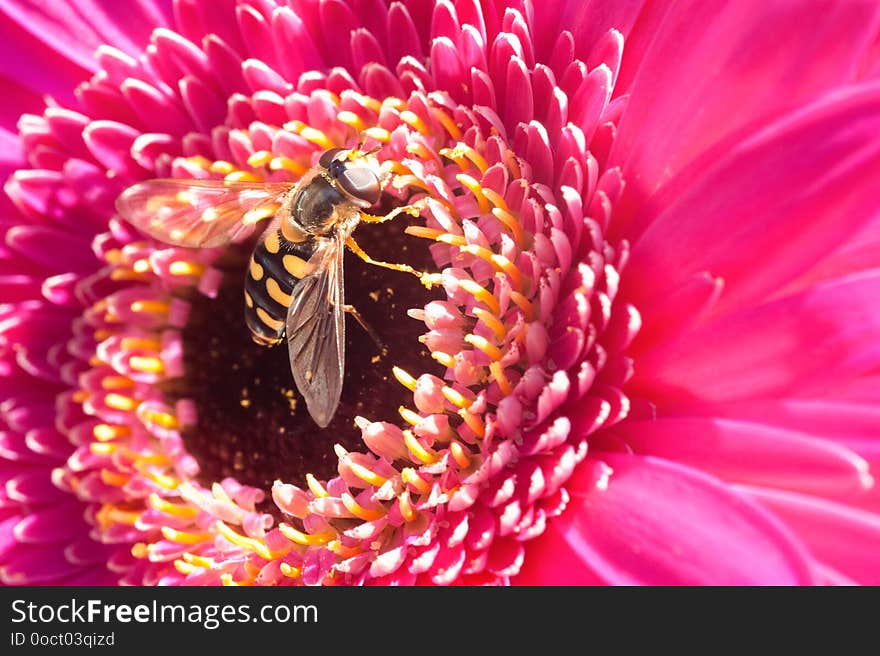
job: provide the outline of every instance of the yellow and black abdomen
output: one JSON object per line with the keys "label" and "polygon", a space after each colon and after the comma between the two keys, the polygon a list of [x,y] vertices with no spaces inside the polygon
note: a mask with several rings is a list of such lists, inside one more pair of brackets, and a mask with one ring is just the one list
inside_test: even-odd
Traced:
{"label": "yellow and black abdomen", "polygon": [[253,251],[245,280],[244,288],[245,302],[245,320],[255,342],[265,345],[277,344],[283,337],[286,317],[293,290],[300,280],[312,271],[308,263],[319,243],[313,239],[304,239],[300,241],[291,241],[285,238],[280,228],[270,229]]}

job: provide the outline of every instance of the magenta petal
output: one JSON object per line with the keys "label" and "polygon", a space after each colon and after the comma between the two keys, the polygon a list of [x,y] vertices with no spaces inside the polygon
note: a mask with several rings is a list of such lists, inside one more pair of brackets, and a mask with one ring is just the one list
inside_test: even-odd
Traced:
{"label": "magenta petal", "polygon": [[733,584],[810,584],[815,582],[804,549],[768,511],[714,479],[687,467],[656,458],[619,454],[602,454],[602,461],[588,458],[577,470],[566,486],[573,498],[563,514],[548,524],[545,534],[528,544],[524,569],[514,582],[518,584],[560,585],[589,584],[597,580],[613,584]]}
{"label": "magenta petal", "polygon": [[[550,61],[554,54],[554,47],[562,30],[569,30],[573,35],[574,56],[586,60],[594,47],[611,28],[615,29],[627,36],[646,4],[645,0],[594,0],[589,2],[573,1],[554,3],[549,10],[540,9],[534,12],[535,27],[534,31],[538,59],[542,61]],[[664,11],[668,3],[658,2]]]}
{"label": "magenta petal", "polygon": [[880,515],[851,508],[844,505],[804,495],[758,488],[741,488],[764,505],[771,507],[806,544],[812,553],[825,563],[861,584],[880,585]]}
{"label": "magenta petal", "polygon": [[[853,237],[860,227],[876,216],[877,181],[880,166],[880,84],[854,87],[827,97],[762,129],[713,151],[667,185],[643,210],[640,218],[648,227],[634,245],[626,277],[628,292],[636,305],[656,299],[679,288],[696,273],[707,271],[724,282],[724,291],[713,311],[717,314],[741,304],[758,302],[810,268],[831,249]],[[875,266],[880,263],[880,254],[874,254]]]}
{"label": "magenta petal", "polygon": [[845,499],[860,496],[872,487],[873,480],[868,472],[868,463],[854,452],[839,444],[803,433],[769,427],[760,423],[714,418],[690,417],[673,417],[620,424],[614,431],[625,436],[627,444],[639,452],[669,459],[714,474],[722,479]]}
{"label": "magenta petal", "polygon": [[712,322],[647,353],[639,362],[633,384],[642,394],[660,403],[685,398],[719,402],[777,396],[820,394],[880,366],[880,312],[876,300],[880,294],[880,272],[874,270],[872,274],[855,276],[812,288],[786,298]]}
{"label": "magenta petal", "polygon": [[[74,86],[95,69],[94,52],[102,44],[114,45],[124,52],[135,52],[147,43],[150,31],[156,27],[169,24],[171,14],[169,1],[135,0],[119,3],[84,0],[76,3],[58,2],[41,2],[37,0],[1,0],[0,5],[0,44],[0,59],[5,73],[43,93],[51,93],[65,99],[71,97]],[[28,57],[15,56],[11,53],[28,52]]]}
{"label": "magenta petal", "polygon": [[626,179],[639,184],[627,184],[629,198],[646,198],[707,147],[755,119],[767,119],[826,90],[853,80],[859,63],[874,38],[878,5],[871,0],[851,1],[790,2],[783,0],[690,0],[676,3],[655,26],[649,46],[642,52],[625,44],[624,63],[631,54],[639,58],[634,64],[638,71],[631,83],[632,95],[615,144],[611,162],[623,167]]}

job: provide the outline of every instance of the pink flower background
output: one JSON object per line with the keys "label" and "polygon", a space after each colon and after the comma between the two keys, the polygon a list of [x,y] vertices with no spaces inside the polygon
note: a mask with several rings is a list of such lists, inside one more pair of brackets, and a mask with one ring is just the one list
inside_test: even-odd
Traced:
{"label": "pink flower background", "polygon": [[[873,477],[880,466],[880,53],[880,7],[874,0],[608,1],[529,4],[484,2],[404,2],[430,33],[444,35],[444,17],[456,13],[463,23],[483,19],[488,33],[497,36],[508,5],[525,17],[529,58],[550,65],[567,55],[586,62],[581,94],[560,94],[542,87],[537,76],[499,100],[506,120],[540,123],[552,137],[564,128],[554,124],[551,97],[565,106],[569,122],[589,127],[588,144],[606,171],[617,168],[624,184],[618,198],[583,199],[608,209],[607,239],[631,244],[616,303],[637,307],[638,335],[626,351],[633,370],[624,387],[631,410],[626,420],[591,437],[588,453],[566,484],[570,503],[526,549],[513,584],[880,584],[880,494]],[[81,216],[78,224],[53,224],[47,170],[81,185],[61,190],[81,197],[97,190],[91,206],[112,207],[90,176],[130,167],[127,151],[93,123],[83,134],[59,131],[52,137],[97,166],[80,174],[43,143],[27,113],[61,116],[66,106],[89,115],[106,100],[77,86],[114,62],[104,44],[136,57],[163,25],[196,42],[214,31],[248,55],[269,62],[291,79],[315,64],[292,43],[283,51],[249,41],[246,19],[236,20],[232,2],[54,2],[0,1],[0,60],[4,101],[0,110],[0,179],[28,167],[42,171],[16,179],[2,198],[0,262],[0,422],[0,564],[7,583],[115,584],[120,574],[105,567],[113,549],[93,541],[85,503],[52,484],[52,473],[74,450],[57,430],[54,397],[67,389],[52,372],[53,350],[77,314],[65,277],[97,269],[89,240],[111,215]],[[388,10],[380,3],[331,1],[323,11],[353,18],[378,35]],[[438,87],[464,74],[426,38]],[[148,132],[177,132],[176,116],[136,116]],[[504,48],[490,49],[489,70],[497,83],[508,74]],[[536,170],[559,153],[534,148],[522,154]],[[271,15],[271,0],[251,0],[254,14]],[[394,58],[394,37],[380,40],[387,60]],[[609,93],[600,106],[591,104],[599,87]],[[292,3],[304,12],[317,11],[315,2]],[[354,71],[359,56],[340,55]],[[333,28],[343,34],[352,28],[343,21]]]}

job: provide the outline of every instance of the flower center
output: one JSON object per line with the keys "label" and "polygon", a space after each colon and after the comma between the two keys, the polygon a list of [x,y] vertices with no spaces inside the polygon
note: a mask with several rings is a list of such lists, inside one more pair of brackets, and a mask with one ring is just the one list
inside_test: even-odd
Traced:
{"label": "flower center", "polygon": [[[410,308],[421,308],[439,294],[427,290],[409,275],[369,265],[348,252],[345,263],[346,302],[354,307],[382,344],[378,344],[352,316],[346,315],[346,365],[341,401],[332,422],[322,430],[314,422],[293,382],[285,343],[269,348],[254,343],[244,322],[242,289],[248,252],[233,248],[223,283],[216,298],[197,295],[190,300],[191,309],[186,326],[182,329],[184,372],[181,383],[170,395],[195,401],[198,423],[182,432],[187,451],[200,463],[199,480],[205,484],[233,476],[241,483],[269,490],[276,479],[304,485],[306,472],[325,479],[335,477],[338,463],[333,447],[339,443],[348,451],[362,450],[362,440],[354,419],[359,416],[394,421],[410,393],[391,378],[393,365],[407,370],[443,372],[417,338],[424,332],[424,324],[406,315]],[[404,234],[405,220],[376,225],[361,224],[355,236],[369,254],[381,260],[406,259],[405,263],[419,269],[435,268],[424,241]]]}

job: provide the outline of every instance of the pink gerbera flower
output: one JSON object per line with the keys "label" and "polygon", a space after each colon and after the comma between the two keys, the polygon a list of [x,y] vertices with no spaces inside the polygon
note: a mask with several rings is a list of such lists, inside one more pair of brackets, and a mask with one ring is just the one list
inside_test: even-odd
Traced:
{"label": "pink gerbera flower", "polygon": [[[16,1],[3,6],[6,147],[2,266],[2,402],[0,574],[6,583],[261,584],[637,583],[806,584],[879,582],[880,501],[871,472],[879,461],[880,199],[876,182],[880,167],[880,8],[867,0],[808,2],[559,3],[536,10],[529,3],[181,1],[173,5],[92,3],[43,8]],[[356,238],[372,256],[424,271],[420,280],[351,259],[345,291],[383,340],[383,350],[352,323],[342,404],[327,430],[313,425],[290,379],[286,353],[250,344],[239,303],[247,246],[191,250],[152,241],[115,216],[114,200],[127,185],[153,177],[297,180],[328,147],[352,147],[362,137],[391,174],[382,207],[410,203],[419,209],[388,224],[360,226]]]}

